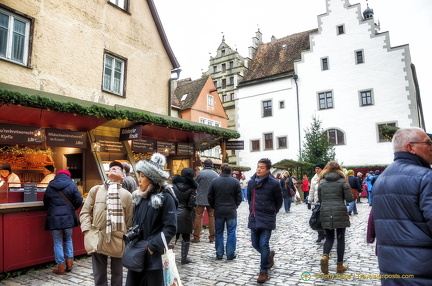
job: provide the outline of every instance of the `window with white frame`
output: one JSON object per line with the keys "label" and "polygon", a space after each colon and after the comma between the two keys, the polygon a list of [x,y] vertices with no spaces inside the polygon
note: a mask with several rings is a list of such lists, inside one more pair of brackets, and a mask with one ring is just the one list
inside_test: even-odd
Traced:
{"label": "window with white frame", "polygon": [[108,1],[114,4],[124,10],[127,10],[127,0],[110,0]]}
{"label": "window with white frame", "polygon": [[207,97],[207,105],[210,106],[214,106],[214,98],[213,96],[208,94]]}
{"label": "window with white frame", "polygon": [[285,101],[279,101],[279,107],[280,109],[284,109],[285,107]]}
{"label": "window with white frame", "polygon": [[214,121],[210,120],[208,120],[207,123],[207,125],[213,126],[214,125]]}
{"label": "window with white frame", "polygon": [[264,101],[262,102],[263,110],[263,117],[268,117],[272,116],[272,101],[270,100],[266,100],[268,101]]}
{"label": "window with white frame", "polygon": [[321,61],[321,66],[322,70],[328,70],[329,68],[328,58],[326,57],[327,58],[322,58]]}
{"label": "window with white frame", "polygon": [[355,52],[356,60],[356,64],[359,64],[364,63],[364,57],[363,52],[364,51],[360,50]]}
{"label": "window with white frame", "polygon": [[373,105],[372,90],[364,90],[366,91],[361,91],[360,94],[361,106]]}
{"label": "window with white frame", "polygon": [[332,92],[330,91],[326,92],[323,92],[318,94],[319,98],[319,109],[326,109],[333,108],[333,101]]}
{"label": "window with white frame", "polygon": [[378,124],[378,132],[379,142],[391,142],[391,138],[387,137],[386,136],[382,134],[382,130],[384,126],[389,126],[396,127],[396,123],[395,122],[391,122],[391,123]]}
{"label": "window with white frame", "polygon": [[234,77],[229,77],[229,83],[230,85],[234,85]]}
{"label": "window with white frame", "polygon": [[345,32],[344,25],[338,25],[337,28],[337,35],[345,34]]}
{"label": "window with white frame", "polygon": [[124,90],[125,65],[125,60],[108,53],[105,53],[104,60],[104,67],[103,86],[103,90],[112,93],[122,96],[124,96],[123,92]]}
{"label": "window with white frame", "polygon": [[223,94],[222,96],[222,100],[223,102],[227,102],[228,100],[228,95],[227,94]]}
{"label": "window with white frame", "polygon": [[264,134],[264,150],[272,150],[273,148],[273,134],[271,133],[266,133],[268,134]]}
{"label": "window with white frame", "polygon": [[345,137],[343,132],[337,129],[328,129],[327,132],[327,136],[330,142],[334,145],[344,145],[345,143]]}
{"label": "window with white frame", "polygon": [[220,122],[216,122],[215,120],[214,125],[216,127],[221,127],[221,123]]}
{"label": "window with white frame", "polygon": [[258,140],[251,140],[251,151],[260,151],[260,141]]}
{"label": "window with white frame", "polygon": [[277,137],[278,147],[278,149],[283,149],[287,148],[287,137],[285,136],[281,137]]}
{"label": "window with white frame", "polygon": [[206,124],[207,120],[204,118],[200,118],[199,121],[201,124]]}
{"label": "window with white frame", "polygon": [[230,101],[236,100],[235,99],[235,94],[234,93],[230,93]]}
{"label": "window with white frame", "polygon": [[28,62],[30,39],[30,20],[22,17],[3,9],[0,9],[0,58],[1,58],[26,66]]}

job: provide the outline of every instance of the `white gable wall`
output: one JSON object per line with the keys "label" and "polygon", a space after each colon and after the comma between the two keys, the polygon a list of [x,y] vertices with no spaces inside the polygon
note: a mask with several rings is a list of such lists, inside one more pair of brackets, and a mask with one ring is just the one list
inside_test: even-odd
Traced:
{"label": "white gable wall", "polygon": [[[391,143],[387,142],[378,142],[378,124],[393,122],[399,127],[418,126],[417,120],[413,122],[409,105],[414,95],[411,79],[409,48],[405,46],[390,49],[388,33],[377,35],[372,30],[373,20],[362,22],[361,17],[360,5],[351,6],[347,10],[342,4],[348,1],[332,0],[327,0],[330,13],[319,16],[319,32],[311,37],[311,50],[304,53],[301,62],[296,63],[296,71],[299,76],[300,114],[302,125],[302,137],[304,137],[303,129],[310,125],[312,115],[316,114],[321,121],[323,129],[336,128],[345,133],[345,145],[339,145],[335,148],[338,161],[348,165],[388,164],[392,162],[393,158]],[[318,92],[332,91],[334,108],[319,110]],[[373,90],[373,105],[367,106],[360,106],[360,91],[369,89]],[[356,65],[355,54],[356,50],[362,50],[365,63]],[[329,70],[321,72],[321,60],[324,56],[329,58]],[[344,25],[345,34],[337,35],[337,29],[338,25]]]}
{"label": "white gable wall", "polygon": [[[418,126],[415,95],[410,66],[411,62],[408,45],[391,48],[388,32],[375,35],[373,20],[363,21],[359,3],[350,7],[347,0],[327,0],[327,13],[318,16],[319,32],[311,37],[311,49],[302,53],[302,59],[295,64],[295,72],[298,76],[301,141],[303,143],[306,128],[310,126],[314,115],[321,119],[323,129],[339,128],[345,135],[345,145],[335,146],[337,160],[345,165],[364,165],[389,164],[394,160],[391,142],[378,142],[378,124],[395,122],[398,127]],[[237,92],[236,113],[236,121],[237,129],[241,136],[239,140],[245,140],[245,150],[237,152],[238,164],[253,168],[249,173],[253,174],[258,160],[267,156],[274,163],[284,159],[298,159],[298,143],[296,86],[292,77],[238,88]],[[334,108],[319,110],[318,92],[332,91]],[[373,93],[373,105],[361,106],[360,91],[371,89]],[[273,100],[273,117],[262,118],[262,100]],[[273,132],[274,150],[264,150],[263,134]],[[277,150],[277,136],[288,134],[288,149]],[[260,152],[251,152],[251,139],[260,139]],[[356,64],[355,53],[358,49],[363,51],[364,63]],[[329,70],[321,71],[321,60],[325,56],[329,61]],[[337,35],[338,25],[344,25],[345,34]],[[285,109],[279,110],[279,100],[285,100]]]}

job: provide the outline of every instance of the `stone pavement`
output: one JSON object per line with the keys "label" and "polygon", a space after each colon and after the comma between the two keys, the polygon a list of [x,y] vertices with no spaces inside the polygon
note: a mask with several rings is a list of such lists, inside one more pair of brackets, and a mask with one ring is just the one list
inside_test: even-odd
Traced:
{"label": "stone pavement", "polygon": [[[375,255],[375,244],[369,244],[365,242],[366,235],[367,221],[370,210],[365,198],[361,198],[364,203],[358,205],[359,215],[351,215],[351,227],[346,230],[346,240],[345,263],[349,268],[342,276],[336,277],[336,246],[335,244],[330,255],[329,277],[323,277],[320,272],[320,260],[322,253],[322,246],[315,243],[317,237],[316,232],[310,229],[308,222],[311,212],[305,204],[293,205],[290,213],[285,213],[282,208],[277,219],[277,228],[273,233],[270,242],[271,248],[276,251],[274,267],[269,271],[269,280],[263,285],[380,285],[380,281],[376,278],[370,277],[379,274],[377,259]],[[238,209],[237,248],[237,259],[229,261],[225,260],[216,260],[215,255],[214,244],[208,242],[208,230],[204,230],[200,243],[192,243],[190,249],[190,257],[195,262],[185,265],[178,264],[178,269],[184,286],[203,286],[212,285],[223,286],[246,285],[262,285],[255,282],[259,271],[259,255],[252,247],[250,241],[250,234],[247,224],[248,209],[247,203],[243,202]],[[90,256],[76,261],[74,270],[66,275],[60,276],[53,274],[50,269],[39,270],[6,280],[0,281],[0,285],[16,286],[29,285],[35,286],[60,285],[93,285],[91,262]],[[175,250],[178,263],[180,255],[180,247],[176,245]],[[126,279],[126,270],[123,275]],[[310,279],[306,276],[310,273]]]}

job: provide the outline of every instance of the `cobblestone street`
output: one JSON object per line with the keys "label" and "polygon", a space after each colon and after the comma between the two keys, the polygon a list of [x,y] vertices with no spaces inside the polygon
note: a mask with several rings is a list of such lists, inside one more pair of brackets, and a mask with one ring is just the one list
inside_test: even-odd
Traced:
{"label": "cobblestone street", "polygon": [[[375,244],[369,244],[365,243],[367,223],[370,207],[366,202],[366,198],[362,198],[364,203],[357,205],[359,214],[351,216],[351,227],[346,230],[346,240],[345,263],[349,269],[341,276],[336,276],[336,245],[334,246],[330,255],[330,267],[328,277],[323,277],[320,273],[320,261],[323,245],[314,243],[317,238],[316,232],[310,229],[308,222],[311,213],[305,204],[293,205],[290,213],[285,213],[282,208],[277,220],[277,228],[273,233],[270,242],[271,246],[276,252],[274,267],[269,271],[269,280],[263,285],[380,285],[380,280],[366,275],[379,275],[377,260],[375,253]],[[233,260],[216,260],[215,255],[214,244],[208,242],[208,233],[206,229],[201,237],[201,242],[192,244],[190,250],[190,257],[195,262],[185,265],[177,264],[184,286],[195,286],[216,285],[220,286],[241,285],[261,285],[256,283],[257,275],[259,271],[259,254],[251,247],[247,218],[248,212],[247,203],[243,202],[239,208],[237,235],[237,258]],[[27,285],[93,285],[91,262],[91,258],[87,257],[76,261],[74,271],[63,276],[58,276],[52,273],[50,269],[39,270],[6,280],[0,281],[0,285],[16,286]],[[180,247],[176,245],[175,252],[179,263]],[[305,276],[306,272],[310,273],[310,280]],[[126,270],[124,276],[126,280]]]}

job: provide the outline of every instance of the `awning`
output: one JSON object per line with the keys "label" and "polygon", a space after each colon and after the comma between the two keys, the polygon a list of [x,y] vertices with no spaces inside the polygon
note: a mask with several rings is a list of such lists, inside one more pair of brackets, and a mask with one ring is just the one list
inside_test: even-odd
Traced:
{"label": "awning", "polygon": [[111,127],[123,128],[138,124],[143,125],[143,136],[162,140],[195,143],[196,149],[201,150],[209,149],[222,140],[226,140],[239,138],[240,134],[233,130],[225,128],[215,127],[182,119],[117,105],[111,106],[99,104],[59,95],[15,86],[0,82],[0,111],[4,111],[0,116],[0,122],[19,124],[75,131],[91,130],[101,125]]}

